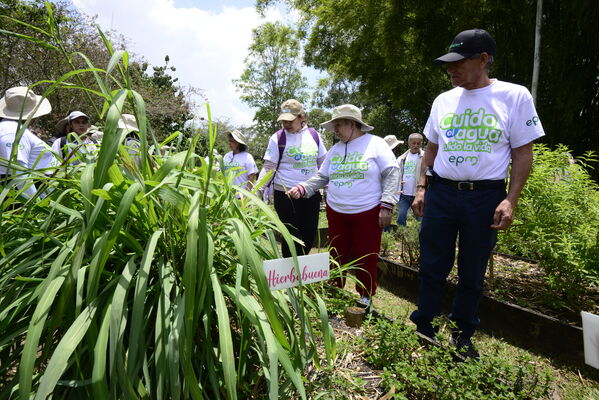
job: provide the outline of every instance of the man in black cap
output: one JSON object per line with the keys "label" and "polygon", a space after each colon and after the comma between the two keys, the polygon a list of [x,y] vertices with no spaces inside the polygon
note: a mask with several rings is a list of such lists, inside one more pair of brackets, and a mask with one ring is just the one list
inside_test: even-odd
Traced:
{"label": "man in black cap", "polygon": [[[418,308],[410,317],[422,334],[433,337],[438,329],[431,323],[441,312],[444,285],[454,263],[456,244],[458,239],[458,286],[450,318],[455,323],[452,342],[463,355],[477,359],[478,353],[470,341],[479,323],[477,310],[482,291],[487,262],[497,238],[497,230],[506,229],[511,225],[517,201],[530,172],[532,161],[532,142],[544,134],[532,97],[525,87],[489,78],[489,67],[495,55],[495,40],[483,29],[470,29],[458,34],[449,47],[448,53],[434,60],[435,65],[445,65],[454,89],[441,94],[435,99],[424,132],[429,140],[413,206],[414,215],[424,215],[420,233],[421,260]],[[505,185],[510,159],[512,164],[507,195]],[[432,177],[427,185],[426,170]]]}

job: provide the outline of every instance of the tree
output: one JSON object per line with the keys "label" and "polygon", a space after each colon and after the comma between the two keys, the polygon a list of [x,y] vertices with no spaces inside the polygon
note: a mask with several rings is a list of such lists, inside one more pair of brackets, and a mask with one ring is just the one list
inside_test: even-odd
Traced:
{"label": "tree", "polygon": [[245,59],[245,68],[240,78],[234,81],[237,88],[241,93],[241,100],[256,110],[254,118],[255,123],[256,139],[268,140],[269,135],[278,129],[279,125],[276,120],[280,112],[280,106],[286,99],[294,98],[303,103],[307,98],[306,88],[307,83],[300,70],[300,44],[296,30],[278,23],[266,23],[253,30],[253,41],[249,48],[248,55]]}
{"label": "tree", "polygon": [[198,89],[190,88],[186,94],[184,89],[177,84],[178,78],[175,78],[169,74],[176,71],[175,67],[169,65],[170,58],[166,54],[164,66],[152,66],[153,72],[151,75],[147,71],[149,63],[145,62],[132,64],[132,78],[136,87],[140,93],[146,100],[146,106],[150,119],[151,123],[155,130],[159,139],[163,139],[176,130],[183,131],[186,122],[192,118],[191,110],[193,103],[189,100],[191,92],[198,94]]}
{"label": "tree", "polygon": [[[73,69],[90,68],[82,54],[97,68],[106,68],[111,56],[98,32],[94,19],[81,13],[67,1],[59,1],[51,5],[61,41],[57,42],[40,31],[15,21],[27,21],[28,25],[48,31],[46,5],[42,0],[23,1],[15,0],[3,0],[0,4],[0,19],[4,32],[0,32],[0,90],[3,94],[6,89],[15,86],[28,86],[44,80],[50,81],[57,80]],[[150,124],[157,131],[159,140],[174,131],[182,128],[185,121],[191,118],[191,106],[190,95],[199,91],[194,88],[181,88],[170,74],[175,71],[166,58],[164,66],[153,67],[153,75],[147,72],[148,65],[140,56],[129,54],[129,66],[135,89],[146,99]],[[44,138],[53,134],[56,123],[71,111],[79,110],[89,115],[93,124],[102,125],[102,101],[99,97],[92,98],[79,87],[96,87],[95,78],[90,72],[69,78],[63,86],[64,90],[55,91],[48,98],[52,106],[52,114],[35,120],[34,129]],[[127,43],[124,37],[115,32],[105,32],[114,50],[126,50]],[[44,82],[33,89],[40,95],[50,84]],[[37,43],[18,37],[10,32],[38,39]]]}

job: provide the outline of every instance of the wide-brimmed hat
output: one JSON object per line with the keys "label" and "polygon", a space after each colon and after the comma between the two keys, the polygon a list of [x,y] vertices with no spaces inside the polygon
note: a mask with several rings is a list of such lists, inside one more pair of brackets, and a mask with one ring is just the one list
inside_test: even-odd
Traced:
{"label": "wide-brimmed hat", "polygon": [[398,138],[394,135],[388,135],[384,137],[385,142],[387,143],[391,150],[392,150],[400,144],[403,144],[404,142],[397,139]]}
{"label": "wide-brimmed hat", "polygon": [[135,116],[131,114],[122,114],[118,121],[118,128],[120,128],[124,130],[128,133],[133,132],[139,132],[139,130]]}
{"label": "wide-brimmed hat", "polygon": [[448,50],[448,53],[432,61],[435,65],[439,65],[454,62],[485,52],[491,56],[494,56],[496,47],[495,39],[486,31],[482,29],[471,29],[460,32],[453,40]]}
{"label": "wide-brimmed hat", "polygon": [[51,112],[52,108],[48,100],[36,95],[32,90],[27,87],[12,87],[14,88],[7,89],[4,96],[0,101],[0,117],[3,118],[15,120],[32,118],[36,118],[47,114]]}
{"label": "wide-brimmed hat", "polygon": [[64,133],[65,128],[67,124],[71,121],[80,117],[85,117],[89,122],[89,118],[87,115],[80,111],[73,111],[67,115],[68,116],[64,118],[59,121],[56,125],[56,132],[59,133]]}
{"label": "wide-brimmed hat", "polygon": [[236,129],[229,131],[225,134],[232,136],[233,139],[237,142],[243,145],[247,146],[245,134],[244,136],[243,133],[238,130],[234,130]]}
{"label": "wide-brimmed hat", "polygon": [[304,109],[301,103],[294,99],[290,99],[281,104],[281,113],[276,121],[292,121],[296,119],[300,115],[305,113]]}
{"label": "wide-brimmed hat", "polygon": [[330,131],[334,132],[334,121],[340,119],[345,119],[352,120],[361,124],[361,131],[364,132],[370,131],[375,128],[371,126],[362,121],[362,114],[359,108],[351,104],[346,104],[338,106],[333,109],[332,116],[331,120],[324,122],[320,126]]}

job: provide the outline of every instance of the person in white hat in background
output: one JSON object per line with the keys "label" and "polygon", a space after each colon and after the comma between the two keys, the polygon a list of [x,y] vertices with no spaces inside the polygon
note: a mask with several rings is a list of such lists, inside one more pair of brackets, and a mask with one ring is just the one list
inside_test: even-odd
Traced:
{"label": "person in white hat in background", "polygon": [[[31,178],[29,173],[21,173],[8,166],[18,129],[29,119],[37,118],[50,113],[52,109],[48,100],[37,95],[27,87],[14,87],[7,90],[0,103],[0,186],[6,185],[15,172],[18,177],[17,187],[21,189],[25,188],[24,195],[30,197],[36,193],[35,184],[27,182],[27,178]],[[54,159],[49,146],[28,129],[25,129],[17,145],[16,160],[11,161],[13,166],[17,163],[19,167],[30,169],[45,169],[50,167]]]}
{"label": "person in white hat in background", "polygon": [[398,138],[394,135],[388,135],[384,137],[384,139],[385,141],[390,148],[392,150],[393,150],[399,145],[404,143],[403,141],[396,139]]}
{"label": "person in white hat in background", "polygon": [[[276,171],[273,178],[274,188],[274,205],[277,213],[282,222],[286,224],[291,234],[303,241],[303,245],[296,243],[295,247],[298,255],[309,254],[316,237],[321,200],[321,195],[318,191],[306,198],[293,199],[287,196],[286,191],[301,182],[307,180],[316,174],[325,157],[327,151],[318,132],[307,125],[305,112],[301,103],[293,98],[282,103],[278,121],[282,123],[283,128],[271,136],[264,159],[264,165],[259,177],[259,181],[270,170]],[[283,257],[290,257],[291,253],[286,242],[282,240],[282,251]]]}
{"label": "person in white hat in background", "polygon": [[[293,198],[308,197],[328,183],[327,206],[328,232],[332,254],[340,264],[346,264],[357,259],[360,269],[356,270],[356,276],[360,284],[356,284],[356,289],[361,296],[361,302],[368,306],[376,292],[377,284],[376,279],[378,255],[380,248],[382,229],[390,224],[394,206],[397,202],[397,189],[399,181],[399,172],[394,154],[385,141],[380,137],[367,133],[375,128],[363,122],[360,109],[353,105],[347,104],[336,107],[333,111],[331,120],[320,125],[326,129],[335,133],[339,140],[329,151],[318,173],[312,178],[293,187],[288,193]],[[346,279],[339,279],[334,282],[338,287],[343,287]]]}
{"label": "person in white hat in background", "polygon": [[227,134],[228,143],[231,151],[225,154],[223,158],[223,168],[225,173],[231,173],[235,174],[234,184],[250,191],[255,180],[258,170],[253,157],[247,150],[248,149],[247,140],[243,134],[237,130],[233,130],[226,133]]}
{"label": "person in white hat in background", "polygon": [[[420,178],[422,160],[424,156],[424,152],[421,147],[424,136],[419,133],[411,133],[408,138],[408,150],[398,157],[397,161],[400,172],[400,184],[397,220],[397,224],[401,226],[406,226],[408,209],[410,209],[415,198],[416,191],[416,187]],[[419,221],[421,221],[421,216],[414,216]]]}
{"label": "person in white hat in background", "polygon": [[131,114],[122,114],[118,121],[118,128],[122,129],[124,134],[126,135],[124,140],[123,145],[126,149],[129,156],[134,163],[138,165],[141,160],[140,151],[141,143],[138,137],[139,129],[135,116]]}
{"label": "person in white hat in background", "polygon": [[64,118],[59,121],[56,126],[56,134],[57,138],[52,145],[52,151],[64,160],[69,160],[69,162],[74,164],[79,163],[81,159],[90,160],[94,158],[98,151],[97,140],[92,137],[89,131],[91,126],[89,117],[81,111],[72,111]]}

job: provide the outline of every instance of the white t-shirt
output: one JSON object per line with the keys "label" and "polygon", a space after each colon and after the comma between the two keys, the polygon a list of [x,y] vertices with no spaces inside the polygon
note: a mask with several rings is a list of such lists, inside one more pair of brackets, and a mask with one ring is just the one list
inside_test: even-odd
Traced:
{"label": "white t-shirt", "polygon": [[410,152],[407,156],[404,162],[403,169],[403,175],[402,182],[404,182],[402,186],[402,195],[414,196],[415,190],[415,181],[416,167],[420,156],[419,152],[415,153]]}
{"label": "white t-shirt", "polygon": [[[80,163],[82,159],[90,161],[97,157],[98,151],[99,149],[96,143],[88,137],[83,138],[80,142],[69,136],[74,134],[73,133],[69,133],[63,150],[61,147],[62,138],[57,138],[52,144],[52,151],[63,159],[70,156],[70,164],[76,164]],[[56,160],[55,164],[60,166],[60,161]]]}
{"label": "white t-shirt", "polygon": [[[29,130],[26,128],[19,142],[19,147],[17,153],[17,162],[22,166],[32,169],[39,169],[48,168],[54,158],[48,145]],[[18,122],[14,120],[9,120],[5,119],[0,122],[0,157],[7,160],[10,158],[12,147],[18,127]],[[6,168],[0,164],[0,174],[6,174]]]}
{"label": "white t-shirt", "polygon": [[367,133],[347,143],[338,142],[330,149],[319,171],[329,178],[327,194],[327,204],[336,212],[347,214],[355,214],[369,210],[380,204],[382,193],[382,172],[388,168],[397,166],[395,156],[387,144],[382,138]]}
{"label": "white t-shirt", "polygon": [[[315,174],[318,170],[317,163],[317,159],[327,154],[327,150],[324,146],[320,137],[318,149],[316,142],[307,127],[296,133],[289,133],[285,130],[286,140],[286,144],[278,170],[275,175],[275,184],[290,189],[299,183],[307,180]],[[279,160],[279,151],[276,133],[270,137],[264,160],[277,164]]]}
{"label": "white t-shirt", "polygon": [[456,181],[475,180],[498,180],[506,178],[511,155],[511,149],[525,145],[544,135],[530,92],[522,86],[493,79],[491,84],[483,88],[468,90],[458,87],[439,95],[434,101],[424,132],[428,139],[439,146],[433,169],[439,176]]}
{"label": "white t-shirt", "polygon": [[[53,162],[54,158],[48,145],[26,128],[19,142],[16,160],[20,166],[32,169],[42,169],[49,168]],[[7,170],[5,165],[11,154],[12,147],[18,127],[18,122],[13,120],[4,119],[0,121],[0,157],[3,161],[0,161],[0,174],[7,174]],[[35,186],[31,184],[25,192],[29,197],[35,193]]]}
{"label": "white t-shirt", "polygon": [[225,173],[232,173],[237,175],[234,181],[235,185],[249,188],[247,184],[248,183],[249,175],[256,174],[258,170],[252,155],[246,151],[235,154],[231,151],[226,154],[223,158],[223,165]]}

